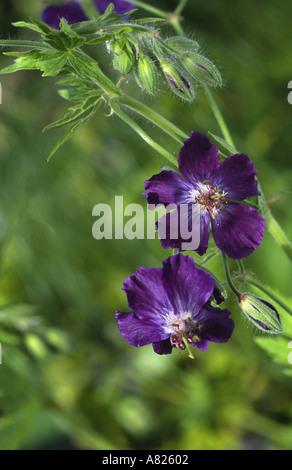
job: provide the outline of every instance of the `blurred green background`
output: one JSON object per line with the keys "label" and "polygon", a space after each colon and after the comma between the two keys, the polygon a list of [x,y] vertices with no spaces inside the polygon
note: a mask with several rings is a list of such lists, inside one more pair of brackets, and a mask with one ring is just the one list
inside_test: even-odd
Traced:
{"label": "blurred green background", "polygon": [[[2,345],[2,363],[0,367],[0,449],[200,449],[292,449],[292,379],[254,340],[258,333],[244,320],[232,299],[225,304],[231,309],[236,328],[228,344],[211,344],[206,353],[197,352],[194,362],[176,351],[168,356],[157,356],[150,347],[135,348],[128,345],[119,333],[114,315],[116,308],[127,312],[127,302],[121,287],[124,279],[141,266],[159,267],[167,255],[157,240],[95,240],[92,235],[92,208],[99,203],[114,204],[114,195],[123,195],[126,203],[145,203],[142,193],[144,180],[160,171],[160,164],[168,164],[115,117],[107,117],[106,107],[47,163],[46,159],[61,133],[52,131],[42,134],[43,126],[63,115],[67,105],[57,94],[54,80],[41,78],[37,71],[1,76],[3,102],[0,108],[0,247],[0,341]],[[287,103],[288,83],[292,79],[291,38],[292,3],[267,0],[236,2],[229,0],[212,1],[190,0],[184,12],[184,27],[188,35],[201,42],[203,51],[219,66],[224,78],[224,87],[214,92],[238,149],[254,160],[267,200],[281,191],[288,191],[270,208],[291,239],[292,235],[291,202],[292,106]],[[131,78],[123,88],[160,112],[188,133],[192,130],[220,133],[201,89],[194,104],[188,105],[174,98],[162,84],[158,100],[142,95]],[[246,262],[248,270],[256,273],[259,279],[285,297],[291,297],[291,269],[289,260],[266,232],[263,244]],[[29,38],[29,32],[13,28],[11,22],[39,16],[43,5],[41,1],[6,0],[0,4],[0,31],[3,38]],[[179,148],[149,125],[148,131],[177,155]],[[167,11],[175,10],[176,1],[159,0],[155,5]],[[108,71],[108,55],[100,52],[100,65]],[[222,270],[219,260],[208,266],[221,277]],[[10,58],[0,57],[1,68],[11,62]]]}

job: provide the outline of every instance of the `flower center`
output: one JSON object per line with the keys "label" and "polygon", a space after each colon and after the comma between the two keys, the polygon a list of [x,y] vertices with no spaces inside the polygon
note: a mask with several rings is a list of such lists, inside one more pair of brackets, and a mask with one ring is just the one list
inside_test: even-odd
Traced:
{"label": "flower center", "polygon": [[197,191],[195,197],[195,201],[201,205],[202,209],[206,209],[209,213],[213,220],[215,218],[214,211],[218,210],[221,206],[221,204],[225,204],[227,201],[226,197],[227,193],[224,191],[220,191],[216,185],[212,186],[210,182],[205,180],[202,187]]}
{"label": "flower center", "polygon": [[172,345],[181,351],[186,349],[187,345],[195,343],[200,341],[200,330],[203,325],[196,325],[190,316],[185,318],[178,318],[174,320],[171,324],[171,326],[174,332],[170,337],[170,341]]}

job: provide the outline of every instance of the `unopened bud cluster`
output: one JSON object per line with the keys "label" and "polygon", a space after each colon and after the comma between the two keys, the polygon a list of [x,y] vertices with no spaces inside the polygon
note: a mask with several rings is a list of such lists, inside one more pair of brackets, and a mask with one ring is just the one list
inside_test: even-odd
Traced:
{"label": "unopened bud cluster", "polygon": [[186,101],[192,101],[195,97],[195,85],[201,83],[211,86],[222,86],[222,81],[221,76],[216,66],[199,52],[199,46],[196,41],[182,37],[172,37],[165,40],[161,39],[157,33],[153,31],[153,34],[137,32],[131,31],[126,31],[122,36],[111,39],[108,44],[108,49],[114,53],[113,63],[114,67],[124,75],[127,75],[133,71],[136,81],[140,87],[149,93],[154,94],[158,91],[159,75],[163,77],[172,91]]}

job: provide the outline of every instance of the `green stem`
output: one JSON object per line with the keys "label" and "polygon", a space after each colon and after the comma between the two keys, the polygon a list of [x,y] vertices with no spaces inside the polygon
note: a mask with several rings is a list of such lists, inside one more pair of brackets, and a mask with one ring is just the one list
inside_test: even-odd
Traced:
{"label": "green stem", "polygon": [[170,23],[176,31],[180,36],[184,36],[184,31],[180,23],[180,21],[177,15],[173,15],[175,16],[170,17]]}
{"label": "green stem", "polygon": [[235,286],[232,280],[229,269],[227,258],[225,254],[225,253],[222,252],[222,257],[225,274],[227,282],[229,286],[235,295],[239,298],[241,294]]}
{"label": "green stem", "polygon": [[42,42],[35,41],[21,40],[5,40],[1,39],[0,42],[0,46],[6,47],[7,46],[29,47],[44,48],[49,48]]}
{"label": "green stem", "polygon": [[182,11],[186,5],[188,1],[189,0],[180,0],[180,1],[176,8],[174,12],[176,15],[180,15]]}
{"label": "green stem", "polygon": [[292,309],[287,306],[284,302],[265,286],[259,282],[248,276],[245,281],[245,283],[247,283],[259,289],[273,300],[286,311],[291,315],[292,315]]}
{"label": "green stem", "polygon": [[114,99],[110,100],[110,105],[112,109],[120,119],[121,119],[133,129],[148,145],[154,149],[164,157],[170,161],[173,165],[177,166],[177,161],[175,157],[169,152],[152,139],[146,132],[131,119],[128,115],[123,112],[117,104]]}
{"label": "green stem", "polygon": [[243,263],[241,259],[237,259],[239,260],[236,260],[238,265],[239,270],[241,274],[245,273],[245,268]]}
{"label": "green stem", "polygon": [[292,245],[290,241],[281,227],[277,221],[276,221],[271,212],[270,209],[267,209],[265,216],[268,231],[269,231],[275,240],[281,247],[289,258],[291,261],[292,259]]}
{"label": "green stem", "polygon": [[183,140],[188,138],[189,136],[176,126],[158,113],[151,108],[145,105],[141,102],[137,100],[126,95],[122,95],[119,99],[119,102],[133,110],[154,124],[160,128],[181,144]]}
{"label": "green stem", "polygon": [[204,87],[206,96],[211,109],[215,117],[223,135],[227,143],[234,148],[235,152],[236,151],[232,138],[230,134],[227,126],[219,108],[209,88],[205,85]]}
{"label": "green stem", "polygon": [[[134,1],[134,2],[137,7],[140,7],[146,11],[147,11],[163,18],[167,18],[167,14],[162,10],[147,3],[143,2],[139,0]],[[133,0],[124,0],[129,3],[133,3]]]}
{"label": "green stem", "polygon": [[213,251],[209,249],[209,253],[206,253],[203,258],[201,262],[199,263],[203,266],[204,266],[215,258],[219,255],[220,251],[217,247],[216,249],[213,250]]}
{"label": "green stem", "polygon": [[105,25],[101,28],[105,31],[105,30],[108,31],[114,30],[112,31],[118,30],[118,31],[124,28],[128,27],[132,29],[132,30],[136,30],[140,32],[149,34],[151,37],[153,34],[153,30],[145,26],[132,23],[129,23],[125,22],[121,25],[122,24],[113,24]]}

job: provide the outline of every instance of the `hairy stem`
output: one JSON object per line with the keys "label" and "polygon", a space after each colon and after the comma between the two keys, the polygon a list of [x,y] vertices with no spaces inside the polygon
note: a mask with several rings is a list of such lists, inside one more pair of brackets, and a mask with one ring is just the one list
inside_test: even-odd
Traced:
{"label": "hairy stem", "polygon": [[189,0],[180,0],[174,12],[175,14],[180,15],[182,11],[186,5],[188,1]]}
{"label": "hairy stem", "polygon": [[6,47],[7,46],[29,47],[44,48],[46,49],[50,47],[48,46],[46,46],[45,43],[36,41],[22,40],[5,40],[1,39],[0,42],[0,46]]}
{"label": "hairy stem", "polygon": [[167,16],[167,15],[164,11],[145,2],[143,2],[139,0],[125,0],[126,2],[131,3],[136,3],[134,4],[138,7],[140,7],[146,11],[147,11],[163,18],[166,18]]}
{"label": "hairy stem", "polygon": [[237,297],[239,298],[241,294],[234,284],[231,277],[229,268],[228,263],[227,256],[222,251],[222,257],[225,274],[227,282],[230,288]]}
{"label": "hairy stem", "polygon": [[259,289],[273,300],[281,307],[291,315],[292,315],[292,309],[289,307],[277,296],[272,291],[262,284],[250,276],[247,276],[245,283],[247,283]]}
{"label": "hairy stem", "polygon": [[209,88],[210,87],[204,86],[206,96],[211,109],[216,119],[222,133],[227,143],[234,148],[235,153],[236,149],[234,145],[233,140],[230,134],[227,126],[219,108]]}
{"label": "hairy stem", "polygon": [[123,112],[114,99],[110,100],[110,105],[115,114],[134,130],[148,145],[154,149],[173,164],[173,165],[177,166],[177,161],[175,157],[169,152],[152,139],[141,127],[126,114]]}
{"label": "hairy stem", "polygon": [[139,101],[126,95],[122,95],[119,99],[119,102],[133,110],[154,124],[160,128],[174,139],[180,143],[182,143],[185,138],[186,140],[189,136],[176,126],[158,113],[151,108]]}

